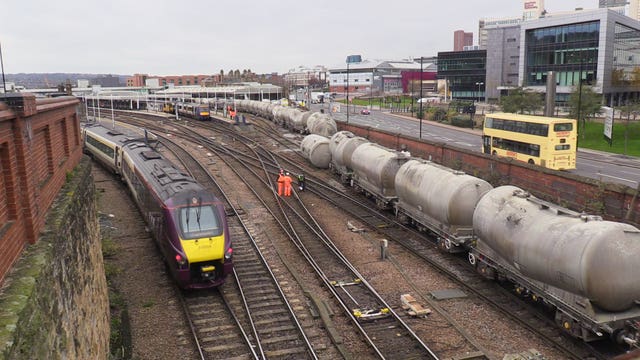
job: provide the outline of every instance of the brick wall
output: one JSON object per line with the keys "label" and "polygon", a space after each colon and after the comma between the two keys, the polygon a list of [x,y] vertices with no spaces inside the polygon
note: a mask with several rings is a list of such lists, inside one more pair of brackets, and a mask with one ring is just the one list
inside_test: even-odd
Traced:
{"label": "brick wall", "polygon": [[540,198],[576,211],[600,215],[607,220],[624,221],[640,228],[640,201],[637,197],[637,190],[622,185],[606,183],[565,172],[560,172],[534,166],[507,158],[497,158],[478,152],[458,148],[442,143],[436,143],[407,136],[402,134],[389,132],[367,127],[362,127],[352,124],[338,123],[339,130],[346,130],[389,148],[399,150],[407,150],[414,156],[430,160],[484,179],[496,186],[509,184],[523,188]]}
{"label": "brick wall", "polygon": [[27,246],[6,277],[0,296],[0,360],[45,359],[108,359],[110,330],[108,293],[101,248],[95,187],[91,173],[91,160],[85,156],[82,162],[67,176],[67,180],[48,212],[46,222],[36,243]]}
{"label": "brick wall", "polygon": [[36,100],[34,95],[26,93],[8,94],[4,98],[0,98],[0,255],[0,285],[4,280],[5,276],[26,245],[35,243],[44,224],[48,210],[65,181],[67,176],[79,162],[82,156],[82,149],[79,122],[76,112],[77,98],[70,97]]}

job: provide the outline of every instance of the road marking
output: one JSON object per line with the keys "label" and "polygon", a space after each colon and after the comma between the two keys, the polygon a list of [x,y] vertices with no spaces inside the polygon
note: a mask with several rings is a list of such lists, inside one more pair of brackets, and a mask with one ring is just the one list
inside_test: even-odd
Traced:
{"label": "road marking", "polygon": [[[637,182],[636,181],[623,178],[610,175],[599,173],[597,174],[601,177],[603,176],[615,179],[622,181],[628,182],[633,184],[637,184]],[[600,180],[602,180],[601,178]]]}

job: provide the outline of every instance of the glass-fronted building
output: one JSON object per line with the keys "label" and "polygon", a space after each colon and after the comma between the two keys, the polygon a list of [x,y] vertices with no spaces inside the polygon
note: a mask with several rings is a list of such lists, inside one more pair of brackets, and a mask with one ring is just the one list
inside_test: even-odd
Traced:
{"label": "glass-fronted building", "polygon": [[487,50],[471,50],[467,51],[438,52],[437,78],[447,80],[452,99],[459,99],[476,100],[485,98],[485,83],[487,60]]}
{"label": "glass-fronted building", "polygon": [[549,71],[555,71],[557,87],[557,101],[564,102],[572,91],[581,84],[593,87],[594,91],[603,95],[605,105],[616,106],[631,100],[635,101],[640,98],[640,22],[607,9],[585,10],[566,15],[551,16],[522,23],[519,69],[519,81],[522,86],[544,91]]}

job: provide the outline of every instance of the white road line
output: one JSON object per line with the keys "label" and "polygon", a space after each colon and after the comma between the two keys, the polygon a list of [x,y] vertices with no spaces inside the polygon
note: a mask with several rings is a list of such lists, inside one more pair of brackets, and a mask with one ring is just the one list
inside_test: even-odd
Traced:
{"label": "white road line", "polygon": [[636,181],[623,178],[614,176],[601,173],[598,173],[598,176],[602,177],[603,176],[615,179],[622,181],[627,182],[634,184],[638,184],[637,183]]}

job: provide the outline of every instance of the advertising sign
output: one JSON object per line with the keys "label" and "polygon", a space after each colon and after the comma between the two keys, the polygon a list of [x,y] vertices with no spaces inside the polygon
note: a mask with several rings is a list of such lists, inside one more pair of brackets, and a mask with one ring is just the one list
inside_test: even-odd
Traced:
{"label": "advertising sign", "polygon": [[614,109],[610,107],[602,107],[602,109],[604,116],[604,133],[603,133],[605,138],[609,143],[611,146],[612,142],[612,135],[613,123]]}

